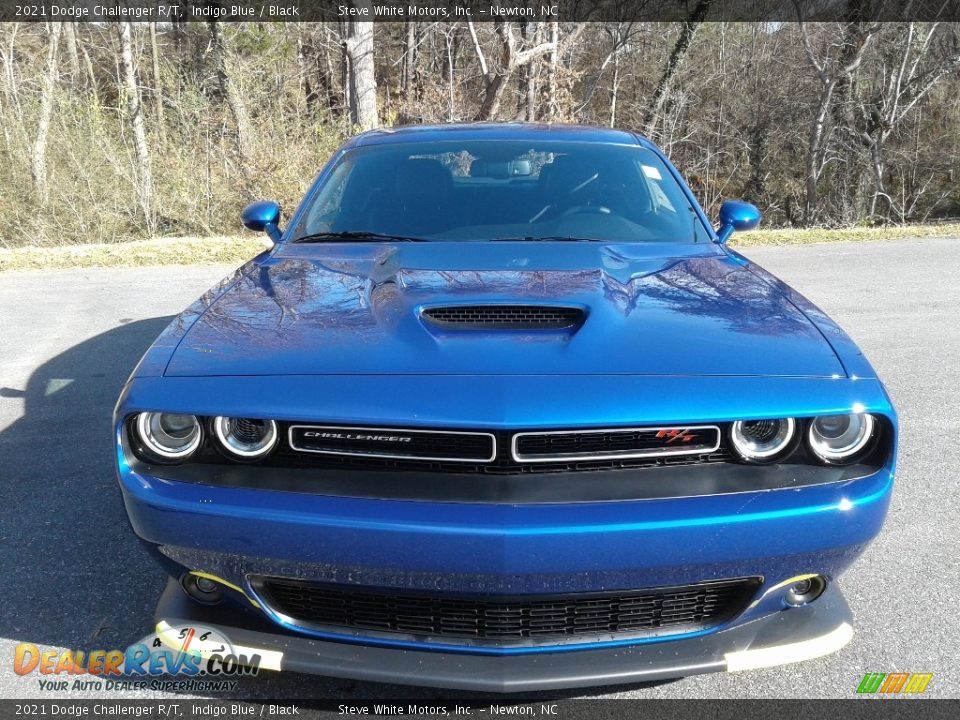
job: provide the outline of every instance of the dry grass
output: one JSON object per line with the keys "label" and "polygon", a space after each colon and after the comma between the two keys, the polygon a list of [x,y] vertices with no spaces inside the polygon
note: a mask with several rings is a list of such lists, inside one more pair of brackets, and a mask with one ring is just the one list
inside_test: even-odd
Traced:
{"label": "dry grass", "polygon": [[107,244],[75,245],[56,247],[22,247],[7,249],[0,248],[0,271],[74,268],[91,267],[133,267],[167,265],[190,265],[216,263],[241,264],[267,248],[269,244],[263,237],[250,235],[243,237],[228,237],[222,236],[199,238],[194,237],[144,240]]}
{"label": "dry grass", "polygon": [[[215,263],[241,264],[270,246],[264,237],[248,235],[237,237],[228,236],[171,238],[103,244],[41,247],[0,248],[0,271],[55,269],[89,267],[133,267],[167,265],[189,265]],[[740,247],[767,245],[803,244],[846,241],[865,241],[929,237],[960,236],[960,223],[951,224],[894,226],[873,228],[822,229],[778,229],[753,231],[734,235],[730,244]]]}
{"label": "dry grass", "polygon": [[730,245],[741,246],[804,244],[849,241],[869,241],[931,237],[960,236],[960,223],[909,225],[873,227],[860,227],[833,229],[822,228],[800,229],[766,229],[734,234]]}

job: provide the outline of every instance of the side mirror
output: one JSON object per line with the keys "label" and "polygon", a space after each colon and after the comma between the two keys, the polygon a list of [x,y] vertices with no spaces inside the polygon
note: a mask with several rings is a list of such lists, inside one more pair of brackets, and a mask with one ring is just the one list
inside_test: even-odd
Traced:
{"label": "side mirror", "polygon": [[758,226],[761,220],[761,213],[753,204],[729,199],[722,204],[719,214],[719,227],[718,232],[720,244],[725,244],[734,231],[743,231],[752,229]]}
{"label": "side mirror", "polygon": [[252,203],[245,207],[241,214],[242,223],[249,230],[266,232],[273,242],[277,243],[282,235],[279,225],[281,210],[280,205],[273,201],[265,200]]}

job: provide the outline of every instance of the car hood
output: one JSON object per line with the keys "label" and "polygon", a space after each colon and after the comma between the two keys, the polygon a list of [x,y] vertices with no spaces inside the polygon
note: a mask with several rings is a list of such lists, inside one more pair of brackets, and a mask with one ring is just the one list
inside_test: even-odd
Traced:
{"label": "car hood", "polygon": [[[577,242],[500,242],[488,243],[305,244],[285,246],[250,268],[212,302],[183,336],[168,363],[165,376],[262,375],[387,375],[566,374],[843,376],[844,369],[824,336],[781,291],[716,245],[608,244]],[[424,307],[480,304],[566,305],[583,309],[586,320],[568,330],[464,330],[434,326],[420,314]]]}

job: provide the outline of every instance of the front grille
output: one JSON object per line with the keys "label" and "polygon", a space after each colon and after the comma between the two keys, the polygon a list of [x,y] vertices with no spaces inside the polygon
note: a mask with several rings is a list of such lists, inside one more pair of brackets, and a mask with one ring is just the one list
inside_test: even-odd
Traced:
{"label": "front grille", "polygon": [[517,433],[513,439],[513,458],[519,462],[552,462],[574,460],[606,459],[705,454],[715,452],[720,446],[721,434],[718,426],[692,426],[686,427],[617,429],[608,430],[562,431],[531,433]]}
{"label": "front grille", "polygon": [[492,433],[357,427],[307,425],[291,425],[288,429],[288,441],[291,449],[298,452],[326,455],[388,459],[488,463],[495,458],[495,437]]}
{"label": "front grille", "polygon": [[[591,431],[558,433],[515,433],[508,431],[492,431],[488,433],[445,433],[429,431],[386,430],[284,424],[283,432],[289,441],[267,460],[267,464],[284,466],[352,470],[371,470],[498,475],[588,472],[725,462],[732,460],[720,437],[716,437],[716,446],[691,440],[689,445],[681,438],[667,445],[668,438],[654,439],[667,449],[666,453],[644,454],[653,441],[645,438],[646,446],[637,451],[639,438],[646,432],[655,435],[660,429]],[[324,428],[334,433],[375,434],[430,439],[427,443],[414,442],[401,444],[391,440],[375,441],[335,438],[302,438],[294,428]],[[495,454],[492,458],[489,443],[495,441]],[[713,435],[707,432],[700,440],[709,440]],[[520,454],[516,455],[512,446],[515,440]],[[549,444],[544,445],[544,437],[549,438]]]}
{"label": "front grille", "polygon": [[585,317],[584,311],[578,308],[566,307],[523,305],[460,305],[455,306],[430,308],[423,310],[421,315],[430,323],[442,328],[473,329],[542,330],[571,328],[582,323]]}
{"label": "front grille", "polygon": [[573,639],[585,642],[691,631],[717,625],[740,614],[760,583],[758,577],[677,587],[605,593],[505,598],[411,593],[310,583],[291,579],[266,578],[255,582],[265,603],[298,625],[314,629],[347,630],[363,634],[400,634],[424,640],[458,642],[462,644],[504,646],[545,644]]}

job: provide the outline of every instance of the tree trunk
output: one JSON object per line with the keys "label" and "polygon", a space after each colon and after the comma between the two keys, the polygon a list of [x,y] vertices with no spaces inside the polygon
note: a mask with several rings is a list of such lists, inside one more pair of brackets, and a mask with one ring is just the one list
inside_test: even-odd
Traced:
{"label": "tree trunk", "polygon": [[163,94],[161,82],[161,77],[159,61],[159,51],[157,37],[157,22],[149,22],[149,30],[151,53],[151,60],[153,80],[153,102],[156,127],[162,144],[166,143],[165,123],[163,117]]}
{"label": "tree trunk", "polygon": [[[351,122],[363,130],[367,130],[378,127],[377,92],[374,61],[374,23],[369,21],[360,22],[352,19],[348,21],[345,49],[348,63],[349,105]],[[366,8],[368,16],[372,16],[372,0],[351,0],[351,4],[357,8]]]}
{"label": "tree trunk", "polygon": [[415,110],[418,98],[418,93],[416,73],[417,51],[417,22],[408,19],[406,27],[402,83],[403,88],[404,108],[403,114],[405,121],[411,121],[415,119],[417,114]]}
{"label": "tree trunk", "polygon": [[[843,43],[838,57],[834,62],[827,58],[818,61],[804,23],[800,23],[800,32],[807,59],[816,72],[820,82],[818,109],[809,129],[805,159],[805,197],[803,213],[803,221],[806,226],[816,222],[819,203],[818,184],[824,165],[829,142],[828,119],[833,115],[835,131],[848,134],[852,131],[851,108],[848,95],[852,80],[861,63],[866,49],[875,30],[863,27],[860,23],[846,23],[843,28]],[[847,160],[844,170],[848,180],[852,178],[851,163]],[[845,198],[849,193],[841,192]]]}
{"label": "tree trunk", "polygon": [[620,78],[620,60],[619,53],[615,53],[613,60],[614,67],[611,87],[609,111],[609,126],[612,128],[616,127],[617,107]]}
{"label": "tree trunk", "polygon": [[550,25],[552,47],[549,57],[549,71],[547,87],[547,99],[546,120],[553,121],[557,114],[557,74],[559,59],[559,21],[552,21]]}
{"label": "tree trunk", "polygon": [[[320,60],[318,57],[318,80],[324,88],[327,107],[331,117],[338,117],[342,116],[343,108],[337,97],[334,67],[333,61],[331,55],[331,46],[325,37],[323,44],[323,66],[320,65]],[[325,28],[325,33],[330,32],[329,28]]]}
{"label": "tree trunk", "polygon": [[119,30],[121,45],[121,55],[124,79],[123,95],[126,94],[127,106],[133,130],[134,145],[138,163],[137,188],[139,203],[149,231],[154,232],[153,185],[152,181],[151,158],[147,143],[141,99],[135,71],[132,46],[132,22],[119,22]]}
{"label": "tree trunk", "polygon": [[209,25],[210,35],[210,48],[213,53],[219,86],[225,98],[237,130],[237,149],[244,167],[249,170],[253,161],[254,135],[245,103],[242,94],[230,76],[227,66],[227,48],[225,40],[219,31],[216,21],[210,21]]}
{"label": "tree trunk", "polygon": [[45,162],[48,134],[55,101],[55,94],[58,69],[58,54],[59,40],[63,24],[56,22],[49,25],[49,39],[47,51],[46,70],[43,79],[41,92],[40,115],[37,131],[31,152],[31,168],[34,193],[41,205],[46,202],[48,195],[47,179]]}
{"label": "tree trunk", "polygon": [[453,45],[454,43],[453,32],[444,35],[445,40],[446,60],[446,72],[448,84],[448,109],[447,122],[453,122],[455,118],[455,73],[454,50]]}
{"label": "tree trunk", "polygon": [[871,162],[874,178],[874,191],[871,198],[869,212],[871,220],[875,218],[877,211],[877,201],[882,197],[887,201],[888,212],[886,216],[889,220],[889,213],[892,208],[889,195],[887,193],[884,178],[884,164],[882,150],[882,142],[879,138],[875,138],[870,148]]}
{"label": "tree trunk", "polygon": [[499,113],[503,93],[506,88],[509,75],[497,74],[487,84],[482,105],[476,117],[477,121],[496,119]]}
{"label": "tree trunk", "polygon": [[479,121],[494,119],[498,116],[504,91],[517,69],[527,66],[540,56],[550,51],[556,46],[552,43],[542,43],[527,49],[517,48],[517,42],[510,24],[497,18],[495,22],[496,36],[498,40],[499,61],[496,67],[488,64],[473,23],[468,21],[468,25],[485,83],[484,94],[481,106],[475,117]]}
{"label": "tree trunk", "polygon": [[340,64],[340,75],[343,98],[342,107],[348,119],[351,117],[351,108],[352,104],[351,95],[350,64],[350,57],[347,48],[347,43],[346,38],[349,31],[348,21],[340,21],[339,26],[339,33],[341,53]]}
{"label": "tree trunk", "polygon": [[311,56],[313,52],[312,43],[305,41],[304,36],[305,29],[299,23],[296,28],[297,38],[297,59],[299,74],[299,83],[307,114],[312,114],[317,97],[317,93],[311,82],[313,72]]}
{"label": "tree trunk", "polygon": [[15,74],[16,54],[16,38],[18,27],[18,23],[11,23],[8,44],[6,51],[0,48],[0,56],[3,60],[4,68],[5,92],[12,107],[15,109],[18,121],[22,124],[22,115],[19,98],[18,87]]}
{"label": "tree trunk", "polygon": [[[538,67],[532,62],[526,65],[524,76],[525,82],[521,110],[518,114],[519,118],[528,122],[534,122],[537,118],[537,85]],[[536,22],[531,33],[528,27],[528,23],[524,23],[524,37],[530,36],[533,46],[540,44],[542,37],[542,24]]]}
{"label": "tree trunk", "polygon": [[77,46],[76,31],[76,25],[67,21],[63,26],[67,49],[67,55],[69,62],[70,81],[73,85],[77,84],[81,73],[79,55]]}
{"label": "tree trunk", "polygon": [[818,184],[821,166],[820,160],[822,153],[826,120],[830,110],[832,97],[836,83],[836,78],[831,78],[824,81],[821,88],[818,110],[810,129],[805,160],[805,201],[803,215],[803,221],[806,226],[812,224],[815,220],[818,203]]}
{"label": "tree trunk", "polygon": [[699,0],[687,19],[682,25],[680,34],[668,60],[667,66],[662,75],[645,111],[643,120],[644,134],[651,136],[656,130],[672,90],[676,75],[682,64],[691,43],[699,27],[704,20],[709,9],[711,0]]}
{"label": "tree trunk", "polygon": [[97,83],[93,65],[88,52],[85,46],[81,44],[80,49],[83,56],[83,61],[88,83],[88,88],[95,108],[100,106]]}

